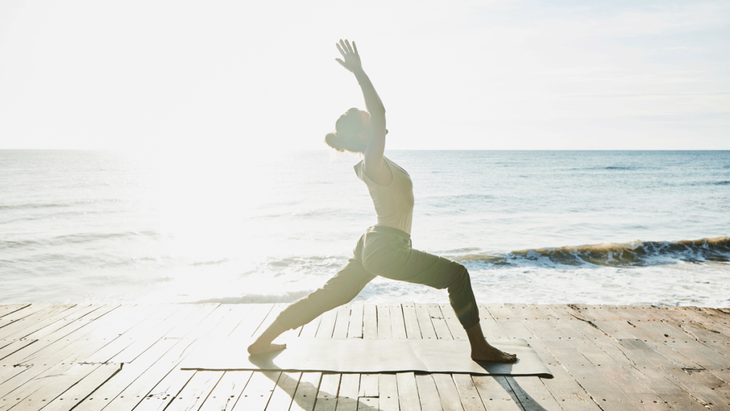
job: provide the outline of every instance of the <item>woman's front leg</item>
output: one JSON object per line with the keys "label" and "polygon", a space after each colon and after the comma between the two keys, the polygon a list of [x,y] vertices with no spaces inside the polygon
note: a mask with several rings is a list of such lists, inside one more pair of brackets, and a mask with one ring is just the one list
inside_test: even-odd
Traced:
{"label": "woman's front leg", "polygon": [[375,276],[367,272],[359,261],[352,258],[339,272],[319,289],[305,297],[293,303],[283,310],[276,319],[255,341],[248,349],[249,354],[259,354],[279,350],[286,348],[286,344],[273,344],[274,340],[285,331],[304,325],[325,312],[351,301]]}

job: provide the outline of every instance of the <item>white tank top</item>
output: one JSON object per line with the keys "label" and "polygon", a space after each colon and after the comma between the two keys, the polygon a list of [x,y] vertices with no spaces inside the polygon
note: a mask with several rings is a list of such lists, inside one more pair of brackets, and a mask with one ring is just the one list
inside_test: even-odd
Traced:
{"label": "white tank top", "polygon": [[410,177],[406,171],[390,160],[383,156],[384,164],[390,168],[392,176],[392,180],[390,184],[386,186],[380,185],[370,179],[364,172],[363,160],[354,166],[356,174],[367,186],[374,205],[377,216],[377,224],[399,229],[409,234],[411,233],[412,217],[414,204],[413,187]]}

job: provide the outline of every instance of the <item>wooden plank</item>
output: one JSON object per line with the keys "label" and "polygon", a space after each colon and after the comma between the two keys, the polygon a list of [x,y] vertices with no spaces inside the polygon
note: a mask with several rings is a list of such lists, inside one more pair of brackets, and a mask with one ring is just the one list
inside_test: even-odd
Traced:
{"label": "wooden plank", "polygon": [[707,405],[711,407],[721,406],[730,407],[730,392],[710,389],[692,378],[689,374],[653,350],[643,341],[639,339],[620,339],[620,343],[626,356],[633,362],[635,367],[649,379],[651,388],[674,409],[688,410],[693,409],[700,409]]}
{"label": "wooden plank", "polygon": [[300,377],[299,382],[293,395],[293,402],[290,411],[313,411],[322,374],[321,372],[303,372]]}
{"label": "wooden plank", "polygon": [[[420,410],[420,404],[416,380],[414,372],[403,372],[395,374],[395,389],[385,387],[385,384],[392,384],[392,379],[383,380],[379,387],[383,396],[393,395],[393,391],[397,393],[398,405],[401,411],[413,411]],[[414,303],[392,304],[390,308],[391,316],[391,331],[394,339],[420,339],[421,337],[416,316]],[[395,406],[386,400],[385,406],[390,407]]]}
{"label": "wooden plank", "polygon": [[[155,311],[153,315],[148,316],[121,333],[114,331],[114,324],[103,324],[105,327],[98,331],[97,335],[102,335],[108,333],[110,337],[113,336],[109,344],[104,346],[104,349],[94,353],[91,357],[82,359],[88,362],[114,362],[119,363],[126,362],[130,362],[153,344],[161,336],[157,331],[162,323],[176,312],[183,307],[176,305],[164,305],[161,310]],[[91,335],[87,334],[85,338],[92,341]]]}
{"label": "wooden plank", "polygon": [[641,328],[643,332],[649,333],[657,338],[665,337],[666,344],[676,351],[705,368],[711,371],[722,370],[730,368],[730,359],[711,348],[697,341],[679,328],[662,321],[635,321],[636,328]]}
{"label": "wooden plank", "polygon": [[359,392],[360,374],[341,374],[340,385],[338,394],[336,411],[358,411],[358,400]]}
{"label": "wooden plank", "polygon": [[337,316],[335,326],[333,331],[332,338],[347,338],[347,335],[349,326],[351,309],[351,305],[347,304],[342,306],[337,309]]}
{"label": "wooden plank", "polygon": [[3,364],[0,370],[0,398],[1,398],[21,386],[26,382],[32,379],[38,373],[44,371],[32,370],[33,367],[28,365],[21,365]]}
{"label": "wooden plank", "polygon": [[321,338],[331,338],[334,330],[337,317],[337,310],[331,310],[319,316],[321,317],[321,321],[317,330],[316,337]]}
{"label": "wooden plank", "polygon": [[266,409],[273,392],[276,387],[276,383],[281,373],[279,372],[258,372],[253,372],[252,376],[232,410],[237,411],[262,411]]}
{"label": "wooden plank", "polygon": [[415,305],[414,303],[405,303],[401,305],[404,319],[404,323],[406,331],[406,337],[409,338],[421,339],[422,337],[419,324],[417,315]]}
{"label": "wooden plank", "polygon": [[96,367],[94,371],[76,384],[68,387],[62,394],[50,401],[43,409],[47,409],[55,411],[67,411],[71,410],[79,403],[90,396],[96,390],[108,381],[121,370],[121,364],[105,364]]}
{"label": "wooden plank", "polygon": [[518,385],[512,386],[520,402],[527,409],[539,406],[549,410],[569,409],[574,410],[589,410],[596,411],[600,409],[593,401],[590,396],[567,372],[559,362],[541,342],[539,336],[534,334],[528,327],[531,322],[538,321],[555,321],[554,317],[543,310],[536,310],[531,306],[506,304],[494,309],[497,315],[510,317],[515,320],[500,322],[500,327],[507,333],[515,338],[521,338],[527,341],[550,370],[555,378],[551,379],[542,379],[530,377],[514,377],[513,382]]}
{"label": "wooden plank", "polygon": [[300,330],[299,335],[301,337],[315,337],[317,331],[321,322],[321,318],[316,318],[309,323],[304,325]]}
{"label": "wooden plank", "polygon": [[[244,315],[251,311],[252,306],[238,305],[225,307],[215,306],[211,313],[210,307],[200,306],[199,313],[193,317],[198,323],[194,329],[186,329],[177,327],[171,331],[174,335],[180,335],[188,341],[195,341],[186,352],[193,350],[201,339],[226,338],[240,322]],[[163,378],[145,395],[145,399],[136,407],[134,411],[157,410],[165,409],[168,403],[173,401],[194,375],[196,371],[174,368]],[[200,318],[204,313],[209,313],[204,318]]]}
{"label": "wooden plank", "polygon": [[[660,307],[653,307],[649,310],[646,310],[647,317],[663,323],[667,324],[684,333],[684,339],[693,339],[718,353],[712,357],[722,365],[720,369],[730,368],[730,351],[730,329],[727,329],[722,325],[715,323],[714,327],[723,330],[719,332],[711,327],[707,328],[701,317],[695,317],[692,311],[684,309],[671,309]],[[623,309],[629,309],[627,306]]]}
{"label": "wooden plank", "polygon": [[196,304],[192,305],[188,305],[192,308],[184,320],[164,333],[164,338],[182,338],[186,336],[211,314],[220,307],[220,304]]}
{"label": "wooden plank", "polygon": [[[74,350],[79,347],[69,347],[81,340],[82,341],[92,339],[92,333],[99,328],[101,322],[95,321],[117,307],[112,307],[109,309],[104,308],[95,311],[91,314],[63,328],[52,331],[46,329],[30,334],[28,338],[32,337],[37,340],[34,344],[5,357],[1,362],[4,363],[27,363],[38,357],[45,356],[50,352],[56,357],[70,348]],[[68,349],[63,351],[64,347]]]}
{"label": "wooden plank", "polygon": [[254,337],[262,332],[275,319],[268,316],[274,308],[275,304],[255,304],[250,311],[238,324],[234,330],[230,333],[230,337],[235,338],[241,338]]}
{"label": "wooden plank", "polygon": [[55,399],[68,390],[68,388],[77,384],[99,367],[107,367],[112,374],[119,370],[119,365],[113,365],[109,366],[103,365],[82,365],[76,364],[70,365],[62,364],[58,364],[48,368],[31,381],[19,387],[10,394],[3,397],[0,403],[0,411],[11,408],[18,409],[39,409]]}
{"label": "wooden plank", "polygon": [[390,312],[389,314],[391,323],[391,328],[392,338],[397,339],[403,339],[407,338],[407,335],[405,325],[405,321],[402,306],[399,304],[389,304],[388,308]]}
{"label": "wooden plank", "polygon": [[506,379],[502,377],[480,376],[471,376],[476,389],[479,394],[482,402],[488,411],[522,411],[523,409],[520,405],[520,403]]}
{"label": "wooden plank", "polygon": [[730,335],[730,315],[726,314],[719,310],[705,309],[698,307],[653,306],[651,312],[654,317],[659,317],[665,319],[670,319],[689,324],[693,326],[703,328],[701,329],[725,336]]}
{"label": "wooden plank", "polygon": [[121,306],[119,305],[112,304],[108,305],[93,305],[83,310],[74,311],[51,326],[46,327],[25,336],[24,338],[42,339],[54,334],[67,335],[83,328],[99,320],[108,316]]}
{"label": "wooden plank", "polygon": [[[130,364],[125,366],[116,378],[102,388],[99,393],[94,394],[100,397],[104,396],[111,406],[119,409],[131,409],[150,393],[150,387],[155,386],[172,372],[180,372],[179,364],[191,350],[195,343],[192,339],[163,339],[157,341],[151,348]],[[86,401],[81,406],[87,406]]]}
{"label": "wooden plank", "polygon": [[[669,339],[670,335],[662,335],[658,338],[656,331],[647,334],[642,331],[653,327],[656,321],[648,321],[642,322],[633,320],[638,326],[633,325],[630,321],[615,319],[611,321],[605,310],[597,310],[592,307],[580,307],[580,313],[586,321],[590,321],[602,331],[614,336],[621,345],[623,353],[635,364],[636,368],[650,378],[652,389],[655,385],[662,384],[655,389],[662,391],[659,395],[670,403],[682,403],[686,407],[696,407],[695,402],[702,404],[724,404],[730,396],[726,382],[707,372],[703,368],[672,349],[659,339]],[[680,393],[668,392],[665,379],[682,388]],[[689,393],[697,400],[688,404],[683,397],[685,393]],[[696,368],[697,372],[689,372]]]}
{"label": "wooden plank", "polygon": [[487,306],[479,304],[479,309],[480,325],[487,340],[491,342],[502,340],[509,340],[510,336],[503,330],[500,324],[509,322],[516,319],[511,311],[505,309],[504,305],[493,305]]}
{"label": "wooden plank", "polygon": [[222,305],[217,308],[211,314],[203,323],[194,330],[187,334],[185,338],[206,339],[221,339],[228,338],[242,324],[240,323],[251,316],[252,321],[262,321],[264,314],[259,311],[254,311],[256,305],[248,304],[237,304],[235,305]]}
{"label": "wooden plank", "polygon": [[46,327],[27,335],[23,338],[37,340],[35,344],[12,358],[5,358],[5,360],[19,362],[24,361],[39,352],[51,346],[55,349],[69,341],[73,341],[83,336],[89,336],[90,332],[98,328],[101,323],[97,320],[113,312],[118,306],[104,306],[92,312],[61,327]]}
{"label": "wooden plank", "polygon": [[[517,384],[512,377],[497,376],[493,377],[489,376],[479,376],[475,375],[472,378],[478,391],[479,391],[483,402],[488,409],[495,406],[499,409],[512,409],[513,405],[517,409],[523,409],[517,395],[513,388]],[[510,339],[508,334],[500,327],[500,322],[505,322],[510,320],[510,316],[503,312],[499,311],[500,305],[493,305],[487,306],[480,304],[479,309],[480,325],[487,340],[491,342]],[[489,391],[485,392],[485,390],[496,390],[494,395]]]}
{"label": "wooden plank", "polygon": [[441,307],[437,304],[426,304],[427,308],[431,321],[436,332],[437,338],[442,339],[452,339],[450,330],[446,323],[445,317],[441,310]]}
{"label": "wooden plank", "polygon": [[353,304],[351,308],[350,321],[349,325],[348,330],[347,338],[362,338],[363,334],[363,324],[364,304]]}
{"label": "wooden plank", "polygon": [[161,315],[153,317],[147,324],[147,327],[136,329],[132,332],[126,333],[119,338],[122,340],[127,340],[132,343],[110,359],[111,362],[120,363],[130,363],[148,349],[158,340],[164,337],[166,333],[183,321],[192,313],[194,307],[186,305],[173,305],[171,312],[161,312]]}
{"label": "wooden plank", "polygon": [[455,384],[450,374],[435,373],[431,375],[436,385],[440,399],[442,409],[445,411],[463,411],[463,408],[460,396]]}
{"label": "wooden plank", "polygon": [[224,373],[221,371],[197,371],[186,385],[181,392],[176,395],[172,401],[164,410],[169,411],[186,411],[199,410],[222,377]]}
{"label": "wooden plank", "polygon": [[420,333],[423,339],[437,339],[437,336],[426,304],[415,304],[416,316],[418,321]]}
{"label": "wooden plank", "polygon": [[377,408],[378,407],[379,389],[379,385],[378,374],[361,374],[358,397],[368,399],[367,405]]}
{"label": "wooden plank", "polygon": [[0,349],[0,361],[16,353],[34,343],[38,341],[34,339],[24,339],[22,340],[16,340],[9,343],[1,348]]}
{"label": "wooden plank", "polygon": [[26,308],[30,307],[32,305],[27,303],[22,303],[24,304],[14,304],[0,305],[0,318]]}
{"label": "wooden plank", "polygon": [[150,387],[154,386],[168,374],[171,370],[175,368],[189,347],[190,342],[180,343],[180,340],[172,339],[168,340],[162,339],[157,342],[131,363],[124,365],[119,373],[106,384],[101,387],[78,406],[76,411],[84,411],[99,410],[107,406],[117,409],[132,409],[140,403],[150,391]]}
{"label": "wooden plank", "polygon": [[[697,319],[707,325],[714,328],[718,326],[726,330],[730,329],[730,314],[719,309],[707,307],[684,307],[687,309],[692,311],[699,319]],[[730,332],[723,333],[727,336]]]}
{"label": "wooden plank", "polygon": [[135,407],[135,411],[159,411],[164,410],[173,402],[183,389],[191,380],[196,373],[195,370],[181,370],[175,369],[162,378],[158,383],[154,384],[153,388],[143,396],[143,400]]}
{"label": "wooden plank", "polygon": [[231,411],[245,388],[253,373],[252,371],[232,371],[230,372],[225,372],[223,376],[206,400],[199,411]]}
{"label": "wooden plank", "polygon": [[[361,374],[360,378],[358,396],[358,409],[362,409],[363,407],[367,407],[375,409],[379,409],[379,380],[377,374]],[[390,333],[390,323],[379,324],[379,320],[378,307],[373,304],[365,304],[363,312],[363,339],[379,339],[379,329],[388,330]]]}
{"label": "wooden plank", "polygon": [[378,381],[379,409],[383,411],[399,411],[399,404],[397,384],[397,378],[395,374],[378,374]]}
{"label": "wooden plank", "polygon": [[337,406],[338,398],[337,400],[341,374],[323,374],[321,380],[317,393],[314,409],[314,411],[335,411]]}
{"label": "wooden plank", "polygon": [[115,311],[113,316],[105,317],[93,323],[89,331],[79,338],[87,341],[100,340],[109,342],[104,347],[84,360],[88,362],[114,362],[113,358],[121,353],[143,336],[153,329],[160,322],[178,308],[170,305],[163,305],[146,308],[142,306],[137,307],[129,306],[120,308]]}
{"label": "wooden plank", "polygon": [[569,320],[560,319],[556,321],[531,323],[530,327],[535,334],[541,336],[542,340],[550,351],[567,369],[603,410],[616,410],[633,409],[640,406],[648,409],[659,408],[659,404],[653,402],[661,399],[647,388],[627,371],[628,363],[615,360],[590,341],[579,337],[573,338],[581,333],[569,324]]}
{"label": "wooden plank", "polygon": [[266,408],[269,411],[285,411],[289,410],[293,402],[293,398],[301,373],[296,373],[282,372],[277,380],[270,400]]}
{"label": "wooden plank", "polygon": [[442,411],[441,402],[436,385],[431,374],[424,374],[418,373],[416,376],[416,383],[419,395],[419,400],[422,411]]}
{"label": "wooden plank", "polygon": [[371,304],[365,304],[363,307],[363,339],[376,339],[378,334],[377,313],[377,309],[375,305]]}
{"label": "wooden plank", "polygon": [[[444,411],[463,411],[463,408],[458,390],[450,374],[435,373],[431,375],[438,391],[438,395],[440,399],[441,406]],[[427,309],[436,333],[436,338],[443,340],[453,340],[453,337],[444,317],[440,306],[436,304],[428,304]],[[464,353],[464,355],[469,355],[469,353]]]}
{"label": "wooden plank", "polygon": [[71,305],[32,304],[31,306],[21,310],[17,310],[14,312],[0,318],[0,338],[6,338],[8,331],[6,330],[14,330],[18,322],[27,326],[40,320],[47,314],[59,310],[65,310],[73,306]]}
{"label": "wooden plank", "polygon": [[[484,410],[485,407],[475,386],[471,376],[467,374],[452,374],[453,385],[456,390],[458,398],[460,398],[462,407],[466,411],[473,411]],[[459,322],[454,313],[452,308],[447,304],[441,304],[441,311],[446,327],[445,333],[447,330],[449,334],[444,334],[448,339],[461,340],[467,340],[467,334],[463,327]],[[437,387],[440,385],[437,379]],[[464,354],[469,356],[469,353]]]}
{"label": "wooden plank", "polygon": [[671,337],[650,330],[651,325],[647,326],[638,327],[634,325],[630,321],[613,317],[610,311],[616,310],[596,309],[593,307],[581,308],[581,315],[584,321],[589,321],[604,332],[609,333],[612,337],[617,339],[628,338],[628,339],[635,338],[641,339],[649,345],[655,351],[679,366],[688,369],[701,368],[701,366],[674,350],[666,344],[666,340]]}
{"label": "wooden plank", "polygon": [[467,374],[452,374],[451,376],[453,380],[463,407],[464,411],[481,411],[486,410],[485,406],[481,400],[481,397],[472,379],[471,375]]}
{"label": "wooden plank", "polygon": [[415,373],[411,372],[405,373],[397,373],[396,376],[398,395],[398,403],[401,411],[420,411],[421,409]]}
{"label": "wooden plank", "polygon": [[[85,344],[68,344],[60,350],[46,350],[35,356],[23,366],[19,367],[21,369],[26,368],[22,373],[15,373],[6,383],[0,384],[0,399],[12,392],[20,392],[17,390],[24,390],[26,384],[33,385],[34,381],[47,375],[67,372],[80,357],[85,358],[105,344],[105,341],[91,341]],[[8,377],[4,375],[0,375],[4,378]],[[7,371],[3,369],[3,374]]]}
{"label": "wooden plank", "polygon": [[377,339],[391,339],[393,334],[391,327],[391,323],[390,310],[389,306],[385,304],[380,304],[376,306],[377,318]]}
{"label": "wooden plank", "polygon": [[450,305],[448,304],[441,304],[441,311],[443,318],[450,333],[453,339],[458,340],[468,340],[468,338],[465,330],[459,321]]}
{"label": "wooden plank", "polygon": [[[336,399],[336,386],[334,394],[328,393],[319,394],[318,391],[319,382],[323,377],[321,372],[313,373],[300,373],[300,382],[303,378],[304,385],[297,386],[292,405],[292,410],[305,410],[309,411],[313,410],[319,397]],[[319,322],[314,335],[319,338],[332,338],[334,333],[337,332],[337,338],[345,338],[348,326],[349,306],[341,306],[322,315],[317,319]],[[330,405],[335,406],[337,402],[334,402]],[[331,383],[331,378],[326,380]],[[330,400],[322,400],[327,402]]]}
{"label": "wooden plank", "polygon": [[15,322],[0,330],[3,339],[18,339],[25,338],[38,331],[48,327],[55,329],[63,328],[67,323],[63,319],[68,318],[74,319],[87,313],[97,308],[90,305],[77,305],[75,306],[51,306],[32,315]]}
{"label": "wooden plank", "polygon": [[[451,377],[465,411],[480,410],[484,410],[485,406],[475,385],[471,375],[465,374],[452,374]],[[441,306],[441,311],[444,316],[444,320],[449,331],[451,339],[460,340],[468,340],[466,332],[463,327],[459,322],[449,305],[445,304]]]}

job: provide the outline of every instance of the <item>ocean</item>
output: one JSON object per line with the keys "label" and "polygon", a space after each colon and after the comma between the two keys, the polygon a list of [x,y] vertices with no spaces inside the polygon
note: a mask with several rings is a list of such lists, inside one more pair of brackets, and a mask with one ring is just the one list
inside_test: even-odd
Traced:
{"label": "ocean", "polygon": [[[366,186],[357,179],[352,168],[358,157],[329,151],[235,152],[224,151],[150,153],[49,150],[0,150],[0,303],[33,302],[68,303],[222,302],[229,303],[293,302],[319,287],[349,258],[360,235],[376,221]],[[469,269],[479,303],[586,304],[644,304],[730,307],[730,151],[388,151],[385,155],[408,171],[414,182],[415,205],[412,234],[414,247],[461,262]],[[355,300],[363,302],[448,302],[446,291],[376,277]]]}

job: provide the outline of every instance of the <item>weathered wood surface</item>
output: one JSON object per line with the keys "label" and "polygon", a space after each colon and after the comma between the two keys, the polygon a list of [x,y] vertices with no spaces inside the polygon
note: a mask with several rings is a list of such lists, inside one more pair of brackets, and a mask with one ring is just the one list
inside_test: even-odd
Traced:
{"label": "weathered wood surface", "polygon": [[[555,305],[480,305],[481,325],[490,340],[525,338],[555,375],[554,379],[411,373],[383,374],[333,374],[316,372],[182,371],[178,366],[202,338],[254,336],[270,324],[285,304],[233,305],[65,305],[19,304],[0,306],[0,410],[237,410],[254,411],[437,410],[441,411],[516,410],[730,410],[730,310],[686,307]],[[289,331],[288,335],[324,338],[409,339],[467,339],[449,305],[405,303],[374,305],[353,304],[340,307],[298,329]]]}

